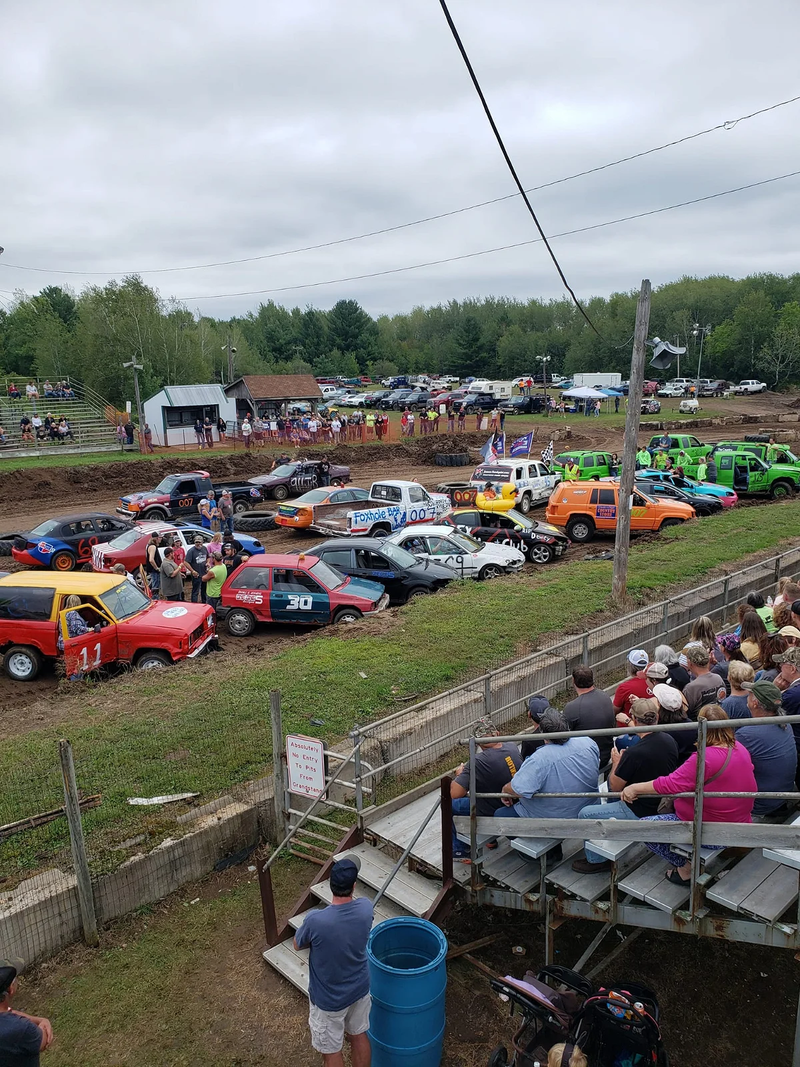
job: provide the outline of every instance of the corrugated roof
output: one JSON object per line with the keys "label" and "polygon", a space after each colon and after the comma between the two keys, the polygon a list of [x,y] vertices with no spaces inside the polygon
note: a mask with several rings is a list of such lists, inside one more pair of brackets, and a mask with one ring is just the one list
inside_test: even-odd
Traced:
{"label": "corrugated roof", "polygon": [[165,387],[162,391],[165,395],[168,404],[173,407],[196,406],[212,406],[226,403],[228,399],[220,385],[216,384],[207,384],[205,385],[178,385]]}
{"label": "corrugated roof", "polygon": [[322,394],[319,385],[312,375],[248,375],[241,379],[254,400],[270,399],[279,400],[307,399],[320,398]]}

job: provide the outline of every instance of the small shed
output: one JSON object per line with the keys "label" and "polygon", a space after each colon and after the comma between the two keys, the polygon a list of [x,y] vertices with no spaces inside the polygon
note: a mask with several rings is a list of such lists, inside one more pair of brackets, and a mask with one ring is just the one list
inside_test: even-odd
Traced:
{"label": "small shed", "polygon": [[232,425],[236,418],[236,405],[219,384],[166,386],[143,403],[143,416],[151,429],[153,443],[159,445],[176,445],[194,441],[193,427],[197,418],[211,420],[215,428],[214,439],[219,438],[216,431],[217,421],[220,416]]}
{"label": "small shed", "polygon": [[286,412],[286,408],[292,403],[305,401],[316,405],[322,400],[322,393],[319,385],[313,375],[246,375],[225,386],[224,390],[228,397],[235,401],[238,418],[240,422],[248,412],[269,419]]}

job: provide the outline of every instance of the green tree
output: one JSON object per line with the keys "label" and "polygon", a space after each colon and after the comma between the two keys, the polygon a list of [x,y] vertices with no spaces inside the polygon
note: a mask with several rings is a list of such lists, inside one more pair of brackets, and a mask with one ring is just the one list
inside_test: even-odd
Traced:
{"label": "green tree", "polygon": [[797,378],[800,373],[800,302],[790,302],[783,307],[771,339],[760,353],[759,362],[764,369],[773,388],[779,385],[784,385]]}
{"label": "green tree", "polygon": [[365,367],[375,352],[378,331],[376,324],[355,300],[339,300],[327,315],[328,324],[329,342],[332,348],[354,357],[359,367]]}

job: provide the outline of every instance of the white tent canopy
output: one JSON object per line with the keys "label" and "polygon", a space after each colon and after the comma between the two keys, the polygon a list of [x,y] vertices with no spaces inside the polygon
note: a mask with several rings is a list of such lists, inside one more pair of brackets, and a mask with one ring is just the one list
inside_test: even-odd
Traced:
{"label": "white tent canopy", "polygon": [[598,399],[603,400],[607,399],[607,395],[599,390],[585,386],[581,386],[563,392],[562,396],[578,399]]}

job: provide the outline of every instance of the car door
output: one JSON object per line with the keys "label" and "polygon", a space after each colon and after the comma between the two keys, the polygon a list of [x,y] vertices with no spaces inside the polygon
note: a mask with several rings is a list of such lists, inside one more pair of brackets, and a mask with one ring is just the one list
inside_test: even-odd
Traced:
{"label": "car door", "polygon": [[[379,552],[364,548],[355,548],[354,553],[354,576],[381,583],[392,600],[401,601],[405,600],[404,589],[404,572],[398,570],[393,563]],[[333,563],[326,554],[326,562]]]}
{"label": "car door", "polygon": [[271,567],[253,567],[239,567],[232,575],[223,595],[223,605],[227,608],[243,607],[248,609],[259,622],[273,622],[270,610],[270,597]]}
{"label": "car door", "polygon": [[639,531],[656,529],[660,521],[659,508],[656,500],[649,501],[641,494],[634,489],[632,496],[631,519],[631,530]]}
{"label": "car door", "polygon": [[198,506],[201,499],[206,493],[199,491],[196,479],[182,479],[172,491],[170,498],[170,507],[177,513],[190,512]]}
{"label": "car door", "polygon": [[446,537],[439,535],[427,535],[424,539],[426,547],[425,556],[435,562],[444,564],[450,567],[463,577],[472,577],[476,570],[476,562],[470,553],[466,552],[453,541]]}
{"label": "car door", "polygon": [[422,486],[413,485],[408,488],[408,506],[407,524],[422,523],[429,521],[436,516],[436,509],[428,493]]}
{"label": "car door", "polygon": [[100,539],[92,519],[85,519],[66,524],[62,529],[62,538],[71,545],[79,563],[91,562],[92,548]]}
{"label": "car door", "polygon": [[486,526],[491,524],[487,521],[492,518],[492,514],[479,512],[476,510],[464,510],[453,514],[451,518],[452,524],[459,528],[482,540],[484,539],[484,523],[486,520]]}
{"label": "car door", "polygon": [[614,531],[616,527],[617,519],[617,496],[615,487],[592,488],[589,500],[590,504],[594,505],[595,525],[598,530]]}
{"label": "car door", "polygon": [[307,571],[289,568],[273,567],[272,572],[272,590],[270,596],[270,611],[274,622],[308,625],[323,625],[329,623],[331,619],[330,597],[328,591],[321,586]]}
{"label": "car door", "polygon": [[320,483],[319,470],[319,466],[316,462],[306,464],[298,464],[294,472],[289,480],[289,488],[293,496],[299,495],[311,489],[318,487]]}
{"label": "car door", "polygon": [[[63,650],[67,678],[85,674],[118,659],[118,636],[116,620],[92,597],[82,597],[80,607],[67,610],[63,607],[67,598],[63,596],[58,616],[58,628]],[[92,627],[100,625],[99,632],[93,628],[86,633],[73,637],[69,637],[67,615],[76,610],[86,624]]]}

